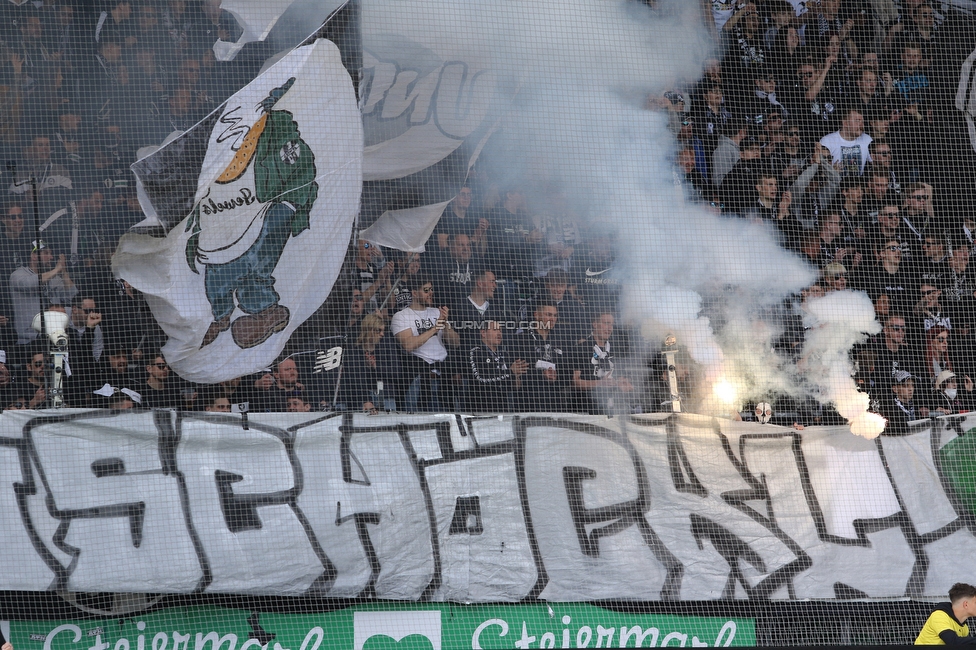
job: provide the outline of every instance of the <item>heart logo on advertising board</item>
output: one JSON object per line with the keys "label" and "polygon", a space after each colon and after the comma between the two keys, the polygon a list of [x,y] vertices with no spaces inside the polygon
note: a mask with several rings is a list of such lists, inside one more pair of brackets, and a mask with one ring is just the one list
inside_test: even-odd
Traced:
{"label": "heart logo on advertising board", "polygon": [[441,612],[437,610],[406,611],[375,611],[354,613],[354,639],[353,650],[441,650]]}
{"label": "heart logo on advertising board", "polygon": [[433,645],[430,639],[425,636],[418,634],[412,634],[404,637],[398,641],[386,635],[379,634],[371,637],[367,640],[363,646],[363,650],[433,650]]}

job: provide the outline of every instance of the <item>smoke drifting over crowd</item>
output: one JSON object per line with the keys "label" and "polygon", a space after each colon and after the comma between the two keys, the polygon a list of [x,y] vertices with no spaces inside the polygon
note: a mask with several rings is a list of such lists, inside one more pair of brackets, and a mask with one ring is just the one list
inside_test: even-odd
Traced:
{"label": "smoke drifting over crowd", "polygon": [[[702,368],[703,393],[719,382],[730,384],[738,395],[725,401],[765,398],[778,392],[833,403],[859,434],[877,435],[883,425],[865,420],[867,401],[854,388],[848,354],[851,346],[876,326],[867,296],[845,292],[805,303],[810,331],[797,365],[773,353],[773,342],[781,333],[782,302],[816,281],[816,270],[782,247],[777,232],[765,225],[718,216],[686,201],[671,172],[676,142],[667,127],[667,114],[645,108],[646,97],[659,94],[677,81],[698,79],[711,44],[701,24],[699,3],[676,0],[660,2],[653,9],[636,2],[604,2],[458,3],[427,0],[363,1],[364,46],[390,32],[426,45],[418,50],[428,57],[431,42],[443,44],[437,53],[444,61],[457,57],[494,75],[495,91],[489,118],[498,129],[476,165],[503,186],[525,189],[531,210],[543,212],[569,211],[593,233],[615,235],[625,315],[653,344],[672,332]],[[431,61],[406,61],[402,52],[397,67],[425,70]],[[728,411],[729,405],[718,400],[711,409]]]}

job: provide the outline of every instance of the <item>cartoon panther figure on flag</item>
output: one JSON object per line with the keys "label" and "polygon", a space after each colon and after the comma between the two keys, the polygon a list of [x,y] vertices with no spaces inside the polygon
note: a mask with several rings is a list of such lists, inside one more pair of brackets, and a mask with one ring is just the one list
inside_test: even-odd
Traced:
{"label": "cartoon panther figure on flag", "polygon": [[[231,162],[195,207],[186,227],[191,234],[186,246],[186,262],[196,274],[198,263],[204,266],[205,291],[212,309],[213,319],[199,347],[209,346],[223,332],[230,329],[234,344],[243,349],[257,346],[287,326],[290,318],[290,309],[280,304],[273,273],[288,240],[309,228],[309,213],[318,193],[314,155],[303,139],[291,111],[271,110],[296,81],[294,76],[260,102],[261,116],[248,132]],[[251,220],[233,218],[235,209],[255,214]],[[236,298],[236,306],[245,314],[232,321]]]}

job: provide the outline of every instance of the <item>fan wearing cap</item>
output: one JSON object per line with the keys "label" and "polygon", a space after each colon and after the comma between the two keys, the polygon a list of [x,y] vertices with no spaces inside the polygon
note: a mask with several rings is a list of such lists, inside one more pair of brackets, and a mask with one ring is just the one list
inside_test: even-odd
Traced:
{"label": "fan wearing cap", "polygon": [[808,154],[801,145],[801,131],[798,125],[792,123],[785,124],[780,132],[782,140],[768,158],[769,163],[773,168],[782,183],[784,188],[788,188],[797,178],[808,162]]}
{"label": "fan wearing cap", "polygon": [[885,432],[889,434],[901,434],[908,433],[908,422],[927,417],[927,410],[916,406],[914,399],[915,384],[912,376],[908,371],[899,370],[892,374],[891,393],[880,405],[881,414],[887,421]]}
{"label": "fan wearing cap", "polygon": [[70,313],[70,321],[67,329],[70,338],[69,347],[69,361],[71,372],[70,393],[67,397],[74,406],[83,406],[90,402],[90,392],[102,384],[98,382],[98,372],[105,346],[105,336],[102,326],[101,314],[97,309],[95,300],[91,295],[79,294],[74,298]]}
{"label": "fan wearing cap", "polygon": [[45,292],[47,305],[69,305],[77,290],[67,270],[67,260],[63,254],[58,256],[57,264],[54,260],[54,254],[44,241],[33,242],[28,265],[17,268],[10,276],[10,294],[14,317],[14,323],[18,345],[28,344],[39,335],[31,326],[34,316],[40,312],[41,306],[39,289],[43,286]]}
{"label": "fan wearing cap", "polygon": [[959,390],[958,376],[951,370],[942,370],[936,378],[933,392],[929,398],[928,408],[930,416],[949,415],[966,412],[973,410],[974,398],[974,382],[969,376],[963,376],[963,390]]}

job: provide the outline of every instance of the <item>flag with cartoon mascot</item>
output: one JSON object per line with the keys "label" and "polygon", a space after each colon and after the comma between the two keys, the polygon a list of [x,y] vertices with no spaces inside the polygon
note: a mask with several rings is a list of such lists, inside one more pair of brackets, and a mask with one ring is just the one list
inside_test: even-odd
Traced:
{"label": "flag with cartoon mascot", "polygon": [[162,351],[170,365],[185,379],[200,382],[222,381],[265,368],[281,351],[291,333],[323,303],[339,273],[359,204],[362,181],[363,131],[354,88],[337,47],[329,40],[320,39],[291,51],[197,125],[133,166],[152,213],[158,215],[157,227],[124,236],[112,263],[117,274],[143,293],[169,340]]}

